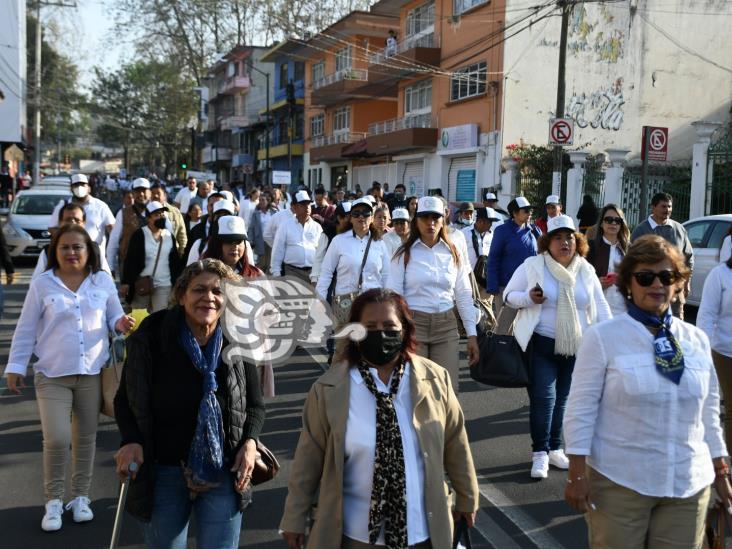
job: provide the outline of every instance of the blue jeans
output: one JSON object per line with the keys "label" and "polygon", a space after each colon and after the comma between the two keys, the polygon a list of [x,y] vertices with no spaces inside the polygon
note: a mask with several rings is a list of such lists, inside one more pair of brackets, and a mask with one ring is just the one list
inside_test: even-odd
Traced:
{"label": "blue jeans", "polygon": [[233,485],[233,476],[228,471],[222,474],[222,481],[219,486],[207,492],[199,493],[195,500],[191,501],[181,467],[156,465],[155,472],[154,502],[151,522],[143,524],[146,546],[151,549],[185,549],[187,545],[187,535],[191,512],[195,514],[197,530],[196,535],[196,548],[201,549],[232,549],[238,547],[242,515],[239,509],[238,498]]}
{"label": "blue jeans", "polygon": [[533,452],[556,450],[561,448],[563,419],[575,361],[575,357],[566,357],[554,354],[555,340],[535,333],[532,338],[531,359],[531,383],[528,388],[530,400],[530,429],[532,441],[532,448]]}

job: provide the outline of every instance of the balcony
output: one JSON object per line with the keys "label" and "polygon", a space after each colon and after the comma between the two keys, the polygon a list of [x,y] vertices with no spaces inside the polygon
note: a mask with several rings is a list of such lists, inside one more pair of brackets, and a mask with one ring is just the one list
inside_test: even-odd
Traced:
{"label": "balcony", "polygon": [[250,119],[246,116],[227,116],[219,119],[219,128],[222,130],[233,130],[242,127],[246,127],[250,125]]}
{"label": "balcony", "polygon": [[[292,143],[291,148],[289,148],[287,143],[270,145],[269,157],[272,158],[287,156],[291,153],[294,156],[301,156],[303,153],[304,147],[302,143]],[[265,147],[258,149],[257,154],[257,158],[261,161],[267,159],[267,152]]]}
{"label": "balcony", "polygon": [[250,81],[248,76],[234,76],[224,79],[220,84],[218,90],[218,94],[231,95],[246,92],[250,87]]}
{"label": "balcony", "polygon": [[363,132],[340,132],[326,136],[318,136],[311,138],[310,157],[311,161],[320,161],[337,160],[342,158],[341,153],[343,147],[364,139],[367,135]]}
{"label": "balcony", "polygon": [[368,129],[367,146],[369,153],[378,155],[399,153],[410,150],[435,148],[437,144],[438,132],[436,120],[430,113],[415,115],[410,115],[400,118],[370,124]]}
{"label": "balcony", "polygon": [[312,85],[312,91],[311,95],[313,104],[327,106],[334,104],[350,97],[354,96],[355,92],[364,86],[368,81],[368,74],[366,70],[360,69],[343,69],[314,81]]}
{"label": "balcony", "polygon": [[202,149],[202,162],[205,164],[210,164],[219,161],[230,161],[232,158],[232,152],[230,148],[208,145]]}
{"label": "balcony", "polygon": [[388,81],[396,77],[402,77],[423,69],[424,65],[436,66],[440,65],[441,52],[438,38],[433,31],[410,36],[398,43],[395,50],[383,48],[369,55],[369,82],[374,83]]}

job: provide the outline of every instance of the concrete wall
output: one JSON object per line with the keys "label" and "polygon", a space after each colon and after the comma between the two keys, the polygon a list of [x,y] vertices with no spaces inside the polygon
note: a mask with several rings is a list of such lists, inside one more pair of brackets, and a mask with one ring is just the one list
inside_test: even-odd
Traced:
{"label": "concrete wall", "polygon": [[[566,113],[576,121],[574,147],[597,152],[612,148],[629,148],[632,158],[639,156],[642,125],[670,127],[669,154],[671,160],[690,158],[695,135],[691,122],[702,119],[727,121],[732,100],[732,36],[729,31],[732,20],[732,3],[725,0],[628,0],[607,4],[589,3],[577,6],[570,20],[566,81]],[[540,145],[547,144],[549,119],[555,111],[560,17],[550,17],[505,42],[505,97],[502,147],[520,141]],[[526,4],[522,0],[507,0],[507,10]],[[519,17],[522,11],[508,13],[508,22]]]}

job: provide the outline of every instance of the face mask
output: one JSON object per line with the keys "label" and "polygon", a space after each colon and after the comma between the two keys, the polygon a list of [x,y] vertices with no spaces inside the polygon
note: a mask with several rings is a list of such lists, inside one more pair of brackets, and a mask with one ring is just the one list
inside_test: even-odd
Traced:
{"label": "face mask", "polygon": [[391,330],[368,330],[365,339],[359,342],[359,350],[363,358],[372,365],[380,366],[389,363],[398,355],[402,348],[403,344],[401,331]]}
{"label": "face mask", "polygon": [[154,224],[156,228],[163,229],[166,227],[166,218],[162,217],[164,218],[159,218],[154,221]]}
{"label": "face mask", "polygon": [[71,188],[72,192],[76,198],[85,198],[88,194],[88,187],[85,185],[78,185]]}
{"label": "face mask", "polygon": [[467,226],[471,224],[471,220],[469,219],[460,218],[459,221],[460,224]]}

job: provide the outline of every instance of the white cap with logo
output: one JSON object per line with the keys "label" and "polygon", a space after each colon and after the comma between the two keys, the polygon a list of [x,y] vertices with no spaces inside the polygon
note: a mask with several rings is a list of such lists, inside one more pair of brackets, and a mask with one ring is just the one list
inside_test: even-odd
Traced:
{"label": "white cap with logo", "polygon": [[438,196],[425,196],[418,199],[416,216],[418,217],[429,214],[436,214],[444,217],[445,209],[445,204]]}
{"label": "white cap with logo", "polygon": [[218,219],[218,236],[223,240],[235,241],[244,240],[247,238],[246,227],[246,223],[241,217],[233,215],[226,215]]}
{"label": "white cap with logo", "polygon": [[409,213],[407,209],[403,208],[395,208],[392,213],[392,221],[396,221],[400,220],[409,221],[410,219]]}
{"label": "white cap with logo", "polygon": [[136,178],[132,183],[132,189],[139,189],[137,188],[150,189],[151,185],[148,179],[144,178]]}
{"label": "white cap with logo", "polygon": [[551,218],[547,221],[547,234],[550,234],[556,231],[561,230],[568,230],[572,232],[576,232],[576,229],[573,218],[567,215],[562,214]]}
{"label": "white cap with logo", "polygon": [[549,195],[546,199],[546,205],[557,205],[561,204],[560,196],[556,195]]}
{"label": "white cap with logo", "polygon": [[365,197],[363,197],[353,201],[351,204],[351,209],[361,205],[368,207],[372,211],[374,207],[372,201]]}
{"label": "white cap with logo", "polygon": [[152,214],[159,210],[168,211],[168,207],[161,203],[156,201],[150,201],[146,206],[147,211]]}
{"label": "white cap with logo", "polygon": [[531,204],[529,202],[525,197],[521,196],[519,196],[514,199],[518,209],[525,208],[532,208]]}
{"label": "white cap with logo", "polygon": [[225,200],[220,200],[213,204],[213,213],[216,213],[222,210],[224,210],[233,215],[235,214],[235,207],[232,201],[224,199]]}
{"label": "white cap with logo", "polygon": [[294,204],[298,204],[303,202],[307,202],[311,203],[312,201],[307,191],[305,190],[300,190],[295,193],[293,202]]}
{"label": "white cap with logo", "polygon": [[71,185],[78,184],[88,184],[89,182],[87,176],[84,174],[74,174],[71,178]]}
{"label": "white cap with logo", "polygon": [[492,200],[497,200],[495,193],[491,192],[487,192],[485,196],[485,200],[487,201]]}

